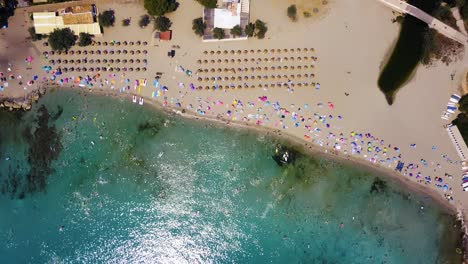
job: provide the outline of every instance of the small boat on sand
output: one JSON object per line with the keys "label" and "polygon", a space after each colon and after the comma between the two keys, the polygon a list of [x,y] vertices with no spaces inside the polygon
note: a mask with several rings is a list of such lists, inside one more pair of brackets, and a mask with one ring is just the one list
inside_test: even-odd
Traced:
{"label": "small boat on sand", "polygon": [[139,99],[139,105],[143,105],[144,104],[144,100],[141,96]]}
{"label": "small boat on sand", "polygon": [[134,94],[132,99],[133,103],[136,103],[137,101],[137,96],[135,95]]}

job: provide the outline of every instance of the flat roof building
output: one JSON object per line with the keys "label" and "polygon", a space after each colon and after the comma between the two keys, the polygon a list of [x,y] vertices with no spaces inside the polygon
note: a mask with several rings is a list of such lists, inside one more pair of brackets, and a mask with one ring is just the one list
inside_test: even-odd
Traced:
{"label": "flat roof building", "polygon": [[230,29],[238,25],[243,29],[249,22],[249,7],[250,3],[249,0],[218,0],[218,4],[219,8],[212,8],[214,9],[206,8],[204,10],[203,19],[207,26],[203,39],[205,41],[214,41],[218,40],[213,37],[213,28],[219,28],[224,29],[225,33],[225,40],[234,40],[248,39],[245,33],[242,34],[242,36],[235,38],[230,34]]}
{"label": "flat roof building", "polygon": [[37,34],[49,34],[57,28],[59,29],[68,27],[77,35],[81,33],[88,33],[94,35],[102,34],[101,29],[96,17],[97,13],[97,9],[95,5],[85,5],[81,6],[73,6],[57,10],[57,12],[37,12],[33,13],[34,26]]}

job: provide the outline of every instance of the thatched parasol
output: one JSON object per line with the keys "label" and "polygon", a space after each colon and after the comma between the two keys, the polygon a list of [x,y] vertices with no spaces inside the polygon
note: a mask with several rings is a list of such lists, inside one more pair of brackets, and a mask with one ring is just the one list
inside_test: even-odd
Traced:
{"label": "thatched parasol", "polygon": [[127,59],[123,59],[122,62],[123,63],[125,64],[129,61]]}
{"label": "thatched parasol", "polygon": [[137,63],[141,63],[141,60],[140,59],[136,59],[135,62]]}
{"label": "thatched parasol", "polygon": [[271,66],[270,69],[274,71],[275,69],[276,71],[276,67],[275,66]]}
{"label": "thatched parasol", "polygon": [[135,69],[137,72],[141,71],[141,69],[142,68],[138,67]]}
{"label": "thatched parasol", "polygon": [[255,62],[255,58],[251,58],[250,60],[251,62]]}
{"label": "thatched parasol", "polygon": [[203,53],[206,55],[207,53],[208,55],[208,51],[205,50]]}
{"label": "thatched parasol", "polygon": [[235,63],[235,59],[231,59],[230,61],[231,63]]}
{"label": "thatched parasol", "polygon": [[215,71],[214,67],[213,69],[212,67],[210,70],[211,73],[214,73]]}
{"label": "thatched parasol", "polygon": [[133,46],[135,44],[134,41],[130,41],[129,44],[129,45]]}
{"label": "thatched parasol", "polygon": [[70,67],[69,70],[71,72],[73,72],[75,70],[74,67]]}
{"label": "thatched parasol", "polygon": [[228,75],[227,77],[226,75],[224,78],[224,81],[228,81],[229,79]]}
{"label": "thatched parasol", "polygon": [[248,50],[243,50],[243,54],[248,54]]}
{"label": "thatched parasol", "polygon": [[123,54],[127,54],[129,52],[125,49],[121,52],[123,52]]}
{"label": "thatched parasol", "polygon": [[303,69],[308,69],[310,67],[307,65],[302,66],[305,68]]}
{"label": "thatched parasol", "polygon": [[67,67],[63,67],[65,68],[62,68],[63,73],[64,72],[68,72],[68,68]]}
{"label": "thatched parasol", "polygon": [[291,79],[294,79],[295,77],[294,73],[293,75],[292,73],[290,76]]}
{"label": "thatched parasol", "polygon": [[149,52],[146,50],[141,51],[144,53],[142,54],[147,54]]}
{"label": "thatched parasol", "polygon": [[107,49],[106,51],[105,49],[103,52],[104,55],[107,55],[108,53]]}
{"label": "thatched parasol", "polygon": [[220,73],[222,72],[222,69],[221,68],[217,68],[217,72]]}
{"label": "thatched parasol", "polygon": [[241,59],[237,59],[237,62],[240,63],[243,61]]}
{"label": "thatched parasol", "polygon": [[291,66],[290,69],[293,70],[295,69],[295,66]]}
{"label": "thatched parasol", "polygon": [[208,82],[210,80],[209,77],[205,77],[204,80],[204,81]]}
{"label": "thatched parasol", "polygon": [[141,54],[141,51],[140,50],[136,50],[135,53],[137,54]]}
{"label": "thatched parasol", "polygon": [[234,50],[230,50],[230,54],[235,54],[235,51]]}
{"label": "thatched parasol", "polygon": [[233,76],[231,77],[231,81],[235,81],[236,78]]}
{"label": "thatched parasol", "polygon": [[146,67],[142,67],[142,71],[146,72],[147,70],[147,68]]}
{"label": "thatched parasol", "polygon": [[106,63],[107,65],[108,61],[107,59],[103,59],[102,61],[105,65]]}
{"label": "thatched parasol", "polygon": [[144,46],[147,46],[148,44],[147,40],[146,42],[145,40],[143,43]]}
{"label": "thatched parasol", "polygon": [[242,51],[241,50],[237,50],[236,53],[238,54],[242,54]]}
{"label": "thatched parasol", "polygon": [[215,77],[211,77],[210,79],[211,81],[215,81],[216,80]]}
{"label": "thatched parasol", "polygon": [[248,62],[248,59],[246,58],[243,59],[244,62]]}
{"label": "thatched parasol", "polygon": [[283,60],[287,62],[289,60],[288,57],[284,57],[284,59]]}
{"label": "thatched parasol", "polygon": [[259,53],[261,53],[263,51],[259,49],[258,48],[256,52]]}
{"label": "thatched parasol", "polygon": [[301,48],[297,48],[296,50],[297,52],[301,52],[302,51]]}
{"label": "thatched parasol", "polygon": [[204,73],[208,73],[209,70],[207,69],[203,69]]}
{"label": "thatched parasol", "polygon": [[308,48],[304,48],[303,51],[307,53],[308,51],[309,53],[309,49]]}
{"label": "thatched parasol", "polygon": [[218,49],[216,52],[217,55],[220,55],[221,53],[220,49],[219,51]]}
{"label": "thatched parasol", "polygon": [[268,49],[264,49],[263,52],[265,54],[269,53],[268,52]]}
{"label": "thatched parasol", "polygon": [[215,60],[211,59],[210,62],[210,63],[214,64],[212,63],[215,63]]}
{"label": "thatched parasol", "polygon": [[76,64],[81,64],[81,59],[77,59],[76,62]]}
{"label": "thatched parasol", "polygon": [[135,51],[134,50],[130,50],[130,54],[133,55],[135,54]]}
{"label": "thatched parasol", "polygon": [[228,54],[228,51],[227,50],[223,50],[223,54],[226,54],[224,55]]}
{"label": "thatched parasol", "polygon": [[217,63],[221,63],[222,61],[223,60],[219,59],[218,58]]}
{"label": "thatched parasol", "polygon": [[204,59],[206,60],[203,60],[203,63],[206,63],[204,64],[208,63],[208,60]]}
{"label": "thatched parasol", "polygon": [[110,59],[109,62],[110,63],[114,63],[114,59]]}
{"label": "thatched parasol", "polygon": [[210,55],[214,55],[215,53],[212,49],[210,52]]}
{"label": "thatched parasol", "polygon": [[224,63],[229,63],[229,60],[228,59],[224,59]]}

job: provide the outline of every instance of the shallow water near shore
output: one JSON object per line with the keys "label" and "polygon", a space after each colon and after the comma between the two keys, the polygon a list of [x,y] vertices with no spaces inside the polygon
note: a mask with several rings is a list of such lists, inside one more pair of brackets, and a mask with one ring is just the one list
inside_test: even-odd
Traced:
{"label": "shallow water near shore", "polygon": [[[20,114],[0,112],[0,240],[0,263],[105,263],[109,262],[142,263],[193,263],[197,262],[278,263],[460,263],[461,256],[456,253],[460,235],[454,217],[445,212],[429,198],[409,193],[401,187],[377,178],[372,173],[318,157],[299,156],[294,165],[279,167],[272,158],[276,142],[271,138],[243,130],[230,129],[170,116],[148,107],[141,107],[130,102],[68,90],[48,93],[31,112]],[[37,124],[46,119],[49,126]]]}

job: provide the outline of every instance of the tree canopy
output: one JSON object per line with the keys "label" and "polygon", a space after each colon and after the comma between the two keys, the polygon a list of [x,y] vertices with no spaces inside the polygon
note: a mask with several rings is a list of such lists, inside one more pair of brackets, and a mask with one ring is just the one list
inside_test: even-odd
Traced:
{"label": "tree canopy", "polygon": [[297,19],[297,9],[296,5],[292,4],[294,5],[289,6],[287,9],[287,14],[290,19],[294,21],[298,20]]}
{"label": "tree canopy", "polygon": [[155,28],[158,30],[162,32],[164,31],[168,31],[170,28],[172,24],[172,23],[169,18],[168,18],[164,16],[158,16],[155,20]]}
{"label": "tree canopy", "polygon": [[208,8],[216,8],[217,6],[217,0],[195,0],[198,2],[202,5]]}
{"label": "tree canopy", "polygon": [[459,108],[460,113],[457,117],[452,123],[456,125],[457,125],[458,128],[466,144],[467,143],[468,145],[468,95],[464,95],[459,102]]}
{"label": "tree canopy", "polygon": [[104,27],[110,27],[114,25],[115,19],[115,12],[112,10],[107,10],[98,15],[99,24]]}
{"label": "tree canopy", "polygon": [[70,49],[75,43],[75,36],[73,32],[70,28],[65,28],[61,29],[56,29],[51,33],[50,34],[48,40],[49,44],[53,50],[58,51],[65,51]]}
{"label": "tree canopy", "polygon": [[139,25],[142,29],[143,28],[150,24],[151,20],[151,19],[149,15],[142,15],[139,21]]}
{"label": "tree canopy", "polygon": [[204,32],[207,26],[206,24],[201,17],[194,19],[192,23],[192,28],[196,35],[201,36],[205,35],[204,34]]}
{"label": "tree canopy", "polygon": [[42,35],[41,34],[37,34],[35,30],[35,27],[29,27],[28,30],[29,33],[32,41],[42,40],[40,39],[42,39]]}
{"label": "tree canopy", "polygon": [[241,36],[243,32],[241,27],[239,26],[241,25],[237,25],[233,27],[230,31],[231,35],[233,35],[235,37],[239,37]]}
{"label": "tree canopy", "polygon": [[262,39],[264,38],[266,33],[268,29],[266,25],[263,21],[257,19],[255,23],[255,27],[256,31],[255,36],[260,39]]}
{"label": "tree canopy", "polygon": [[168,13],[172,12],[176,10],[179,4],[174,0],[144,0],[144,6],[148,13],[149,14],[153,16],[161,16],[167,13]]}
{"label": "tree canopy", "polygon": [[255,24],[251,23],[247,24],[249,25],[246,25],[244,30],[245,32],[248,36],[249,37],[253,37],[253,36],[255,32]]}
{"label": "tree canopy", "polygon": [[223,39],[225,38],[225,34],[224,29],[220,28],[214,28],[213,31],[213,37],[219,40]]}
{"label": "tree canopy", "polygon": [[92,44],[92,39],[93,35],[87,33],[81,32],[79,35],[79,40],[78,45],[81,46],[87,46]]}

